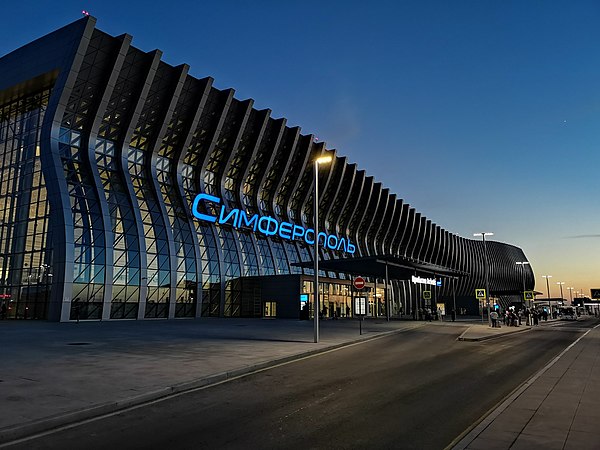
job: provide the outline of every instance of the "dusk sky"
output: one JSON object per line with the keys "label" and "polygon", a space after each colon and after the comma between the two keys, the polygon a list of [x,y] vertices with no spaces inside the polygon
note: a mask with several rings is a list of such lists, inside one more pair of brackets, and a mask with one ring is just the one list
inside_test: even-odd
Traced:
{"label": "dusk sky", "polygon": [[559,296],[558,280],[590,296],[589,288],[600,287],[598,258],[600,254],[600,184],[600,1],[483,1],[479,0],[399,1],[175,1],[22,1],[2,3],[0,56],[81,17],[82,9],[97,17],[97,28],[114,35],[129,33],[135,46],[146,51],[161,48],[165,62],[175,65],[188,62],[195,77],[213,76],[216,88],[234,88],[238,99],[253,98],[257,108],[271,108],[275,117],[287,117],[289,125],[297,125],[354,162],[433,221],[449,231],[471,239],[476,231],[495,232],[493,239],[522,247],[533,267],[539,291],[546,293],[544,274],[551,274],[551,296]]}

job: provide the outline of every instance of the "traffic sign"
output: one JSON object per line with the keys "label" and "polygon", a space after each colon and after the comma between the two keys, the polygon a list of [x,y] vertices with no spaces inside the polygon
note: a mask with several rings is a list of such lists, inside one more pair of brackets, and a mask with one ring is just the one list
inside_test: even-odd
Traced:
{"label": "traffic sign", "polygon": [[487,298],[486,297],[486,290],[484,289],[477,289],[476,288],[475,293],[476,298],[481,299]]}
{"label": "traffic sign", "polygon": [[355,278],[353,283],[355,288],[359,290],[363,289],[365,286],[365,280],[361,277],[359,276]]}
{"label": "traffic sign", "polygon": [[431,299],[431,291],[423,291],[423,299],[427,300]]}

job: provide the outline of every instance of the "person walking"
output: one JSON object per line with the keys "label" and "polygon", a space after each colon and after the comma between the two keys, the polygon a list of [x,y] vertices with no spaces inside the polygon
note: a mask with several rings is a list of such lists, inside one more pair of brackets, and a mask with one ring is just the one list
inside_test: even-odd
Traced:
{"label": "person walking", "polygon": [[490,316],[492,323],[492,327],[495,328],[497,327],[498,315],[499,314],[495,311],[497,310],[492,310],[491,314],[490,312]]}

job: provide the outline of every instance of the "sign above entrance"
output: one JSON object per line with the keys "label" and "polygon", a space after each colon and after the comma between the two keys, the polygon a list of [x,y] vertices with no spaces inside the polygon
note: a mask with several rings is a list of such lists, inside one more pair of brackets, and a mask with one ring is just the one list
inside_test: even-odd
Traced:
{"label": "sign above entrance", "polygon": [[423,299],[427,300],[431,299],[431,291],[423,291]]}
{"label": "sign above entrance", "polygon": [[487,298],[486,297],[486,290],[484,289],[477,289],[476,288],[475,293],[476,298],[481,299]]}
{"label": "sign above entrance", "polygon": [[434,278],[426,278],[418,277],[413,275],[411,279],[412,283],[417,284],[423,284],[435,286],[441,286],[441,280],[439,280],[439,285],[437,280]]}
{"label": "sign above entrance", "polygon": [[524,294],[524,300],[534,300],[534,292],[532,291],[525,291]]}
{"label": "sign above entrance", "polygon": [[355,278],[353,283],[355,288],[359,290],[363,289],[365,286],[365,279],[359,276]]}

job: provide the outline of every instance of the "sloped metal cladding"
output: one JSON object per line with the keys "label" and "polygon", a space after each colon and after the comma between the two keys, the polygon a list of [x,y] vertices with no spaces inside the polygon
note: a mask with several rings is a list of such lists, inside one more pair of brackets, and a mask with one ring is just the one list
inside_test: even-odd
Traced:
{"label": "sloped metal cladding", "polygon": [[[328,153],[334,160],[320,170],[320,229],[350,240],[356,247],[355,257],[387,256],[411,259],[470,275],[455,282],[456,295],[468,296],[484,284],[483,243],[450,233],[417,212],[378,181],[310,135],[302,135],[298,127],[288,127],[285,119],[273,118],[269,110],[255,110],[252,100],[237,100],[233,89],[218,90],[210,78],[198,79],[190,75],[188,65],[174,67],[162,61],[161,51],[144,52],[132,46],[131,35],[111,36],[97,29],[94,17],[86,17],[0,58],[0,145],[2,182],[0,235],[5,251],[0,259],[2,300],[10,303],[12,317],[32,317],[66,321],[78,319],[129,319],[252,315],[257,313],[247,306],[248,278],[289,274],[311,275],[311,269],[300,264],[313,260],[313,248],[302,240],[290,240],[194,219],[192,212],[193,199],[201,192],[217,197],[228,210],[237,209],[312,228],[313,179],[312,160]],[[515,270],[515,262],[527,260],[521,249],[508,244],[488,241],[491,291],[510,292],[533,288],[534,277],[530,265]],[[333,261],[348,256],[341,250],[321,247],[319,259]],[[411,285],[397,280],[391,284],[398,300],[411,295]],[[326,276],[348,283],[349,275],[328,267]],[[198,205],[202,214],[219,215],[216,204]],[[440,297],[452,295],[447,284],[440,289]]]}

